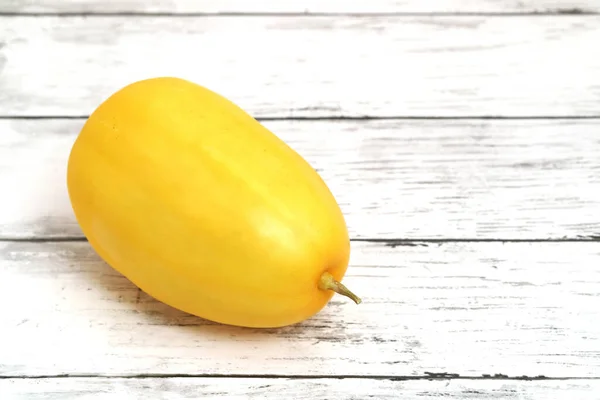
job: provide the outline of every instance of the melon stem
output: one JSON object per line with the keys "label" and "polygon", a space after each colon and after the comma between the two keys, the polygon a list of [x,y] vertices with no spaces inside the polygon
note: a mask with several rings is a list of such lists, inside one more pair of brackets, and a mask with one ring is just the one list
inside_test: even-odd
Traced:
{"label": "melon stem", "polygon": [[325,272],[321,275],[318,286],[320,290],[331,290],[339,294],[347,297],[353,300],[356,304],[360,304],[363,301],[353,293],[345,286],[340,282],[336,281],[332,275],[328,272]]}

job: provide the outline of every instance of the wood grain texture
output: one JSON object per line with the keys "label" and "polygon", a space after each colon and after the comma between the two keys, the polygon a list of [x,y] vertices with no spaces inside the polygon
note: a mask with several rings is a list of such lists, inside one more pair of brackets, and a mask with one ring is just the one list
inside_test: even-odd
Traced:
{"label": "wood grain texture", "polygon": [[86,242],[54,242],[48,243],[0,242],[0,303],[7,305],[0,315],[0,377],[43,375],[84,374],[117,376],[147,374],[318,376],[328,377],[359,376],[416,377],[431,374],[457,374],[464,377],[503,374],[513,377],[600,377],[600,309],[598,305],[600,289],[600,245],[596,243],[448,243],[441,245],[388,246],[375,243],[353,243],[351,265],[344,282],[364,299],[360,306],[338,296],[320,314],[298,325],[280,329],[254,330],[217,325],[180,312],[148,297],[98,258]]}
{"label": "wood grain texture", "polygon": [[[600,142],[598,136],[600,120],[578,121],[267,121],[262,123],[295,149],[313,165],[326,181],[340,204],[353,238],[405,238],[548,239],[600,237]],[[0,238],[62,238],[82,235],[73,215],[66,189],[66,165],[71,146],[84,122],[80,120],[0,120],[0,187],[5,194],[0,209]]]}
{"label": "wood grain texture", "polygon": [[595,116],[600,115],[600,59],[596,51],[600,28],[600,16],[543,16],[504,18],[477,17],[339,17],[153,17],[135,18],[113,17],[0,17],[0,115],[87,115],[112,92],[133,81],[159,75],[175,75],[195,81],[223,94],[257,117],[424,116]]}
{"label": "wood grain texture", "polygon": [[296,13],[351,12],[366,13],[425,12],[545,12],[589,12],[600,11],[600,5],[597,0],[512,0],[508,1],[492,0],[431,0],[427,1],[411,0],[357,0],[350,2],[343,0],[287,0],[283,1],[261,0],[254,1],[240,0],[152,0],[122,0],[116,1],[82,0],[3,0],[0,4],[0,12],[82,12],[91,13],[120,12],[189,13],[274,13],[289,12]]}
{"label": "wood grain texture", "polygon": [[215,398],[227,400],[234,399],[344,399],[375,399],[379,400],[392,399],[414,400],[453,399],[468,400],[472,399],[487,400],[555,400],[559,399],[596,400],[600,389],[600,380],[541,381],[524,382],[518,381],[478,381],[472,380],[402,381],[364,379],[316,379],[206,378],[174,378],[160,379],[156,378],[134,379],[96,378],[74,378],[69,380],[62,379],[0,380],[0,394],[11,400],[79,400],[83,399],[112,400],[117,396],[123,396],[129,400],[144,399],[194,399]]}

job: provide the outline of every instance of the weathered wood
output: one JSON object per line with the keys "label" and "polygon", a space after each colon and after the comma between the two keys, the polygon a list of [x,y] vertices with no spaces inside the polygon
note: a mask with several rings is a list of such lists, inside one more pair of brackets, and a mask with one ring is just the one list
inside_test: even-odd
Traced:
{"label": "weathered wood", "polygon": [[87,115],[112,92],[133,81],[159,75],[174,75],[193,80],[225,95],[256,116],[282,117],[353,116],[452,116],[490,115],[519,116],[542,115],[600,115],[600,59],[597,48],[600,31],[600,16],[569,16],[497,18],[481,17],[242,17],[156,17],[134,18],[112,17],[0,17],[0,115]]}
{"label": "weathered wood", "polygon": [[452,243],[393,247],[375,243],[354,243],[350,270],[344,282],[361,296],[364,302],[358,306],[343,297],[336,297],[323,311],[304,323],[277,330],[253,330],[219,325],[176,311],[140,292],[134,285],[98,259],[86,242],[0,242],[0,303],[5,305],[0,316],[0,376],[79,374],[127,375],[148,374],[222,374],[334,376],[424,376],[430,373],[451,373],[466,376],[505,374],[510,376],[597,377],[600,369],[600,307],[600,245],[596,243]]}
{"label": "weathered wood", "polygon": [[560,399],[597,400],[600,389],[600,380],[537,381],[439,380],[400,381],[367,379],[329,379],[203,378],[154,378],[132,379],[98,378],[75,378],[69,379],[0,380],[0,393],[9,400],[77,400],[91,398],[98,400],[114,400],[116,395],[130,399],[199,399],[203,398],[234,399],[258,398],[263,399],[364,399],[373,398],[379,400],[389,399],[422,400],[445,398],[466,400],[470,399],[487,400],[555,400]]}
{"label": "weathered wood", "polygon": [[[600,236],[600,195],[600,144],[598,136],[600,120],[580,121],[475,121],[266,121],[265,125],[293,147],[319,171],[340,203],[353,238],[487,238],[552,239]],[[66,166],[70,148],[84,121],[80,120],[0,120],[0,191],[4,194],[0,211],[0,238],[41,238],[82,236],[73,215],[66,191]]]}
{"label": "weathered wood", "polygon": [[30,0],[1,0],[0,11],[7,12],[94,12],[98,13],[115,12],[217,13],[228,12],[274,13],[283,12],[306,13],[340,12],[345,13],[353,12],[357,13],[434,12],[550,12],[577,13],[599,11],[600,5],[597,0],[527,0],[523,1],[513,0],[508,1],[488,0],[431,0],[427,1],[413,0],[356,0],[351,2],[344,0],[287,0],[283,1],[261,0],[256,1],[238,0],[154,0],[150,2],[146,0],[125,0],[115,1],[85,0],[39,0],[34,2]]}

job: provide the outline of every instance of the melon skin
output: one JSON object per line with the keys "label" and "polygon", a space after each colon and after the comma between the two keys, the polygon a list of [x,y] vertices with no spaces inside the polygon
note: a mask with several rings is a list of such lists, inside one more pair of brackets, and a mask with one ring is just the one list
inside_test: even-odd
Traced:
{"label": "melon skin", "polygon": [[73,145],[68,161],[67,186],[75,217],[90,244],[104,261],[154,298],[182,311],[219,323],[249,327],[280,327],[300,322],[316,314],[328,303],[347,270],[350,253],[348,231],[341,209],[326,184],[305,159],[243,110],[222,96],[193,82],[178,78],[162,77],[139,81],[122,88],[103,102],[87,120]]}

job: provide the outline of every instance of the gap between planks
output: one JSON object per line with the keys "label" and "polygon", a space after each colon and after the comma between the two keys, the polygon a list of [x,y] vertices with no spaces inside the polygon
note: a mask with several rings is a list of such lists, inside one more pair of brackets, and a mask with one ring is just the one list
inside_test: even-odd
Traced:
{"label": "gap between planks", "polygon": [[[444,238],[437,239],[429,238],[392,238],[388,239],[384,238],[350,238],[350,242],[376,243],[393,248],[401,246],[426,246],[430,244],[459,243],[566,243],[589,242],[600,242],[600,235],[590,235],[573,238],[555,238],[539,239],[533,238],[529,239],[525,238]],[[77,242],[88,242],[87,238],[82,235],[80,236],[67,236],[63,237],[59,236],[51,237],[0,237],[0,242],[46,243]]]}
{"label": "gap between planks", "polygon": [[342,380],[346,379],[367,380],[412,381],[468,380],[477,381],[484,380],[507,381],[558,381],[581,380],[591,381],[600,380],[600,376],[580,377],[549,377],[541,375],[533,376],[512,376],[501,374],[463,375],[443,372],[437,373],[427,373],[423,375],[340,375],[296,375],[274,374],[163,374],[159,373],[155,374],[150,373],[142,374],[120,374],[116,375],[106,374],[84,374],[30,375],[6,375],[0,374],[0,380],[16,380],[49,379],[55,380],[68,379],[151,379],[169,379],[173,378],[190,379],[273,379],[304,380],[318,380],[331,379]]}
{"label": "gap between planks", "polygon": [[125,18],[132,17],[176,17],[180,18],[193,17],[302,17],[310,18],[315,17],[438,17],[524,17],[547,16],[595,16],[600,15],[599,11],[592,11],[575,8],[576,9],[560,9],[537,12],[533,11],[529,12],[360,12],[356,13],[348,12],[184,12],[180,13],[174,12],[135,12],[131,11],[113,12],[105,12],[99,11],[83,12],[79,11],[65,12],[0,12],[0,17],[31,17],[35,18],[54,17],[121,17]]}
{"label": "gap between planks", "polygon": [[[547,120],[558,121],[562,120],[566,121],[575,120],[600,120],[600,114],[598,115],[536,115],[526,116],[496,115],[448,116],[411,116],[407,115],[387,116],[295,116],[269,117],[256,117],[255,119],[260,122],[292,122],[296,121],[317,122],[334,122],[355,121],[359,122],[378,121],[478,121],[492,121],[496,120],[501,121],[540,121]],[[64,120],[87,120],[90,115],[0,115],[0,120],[30,120],[34,121],[39,120],[57,121]]]}

